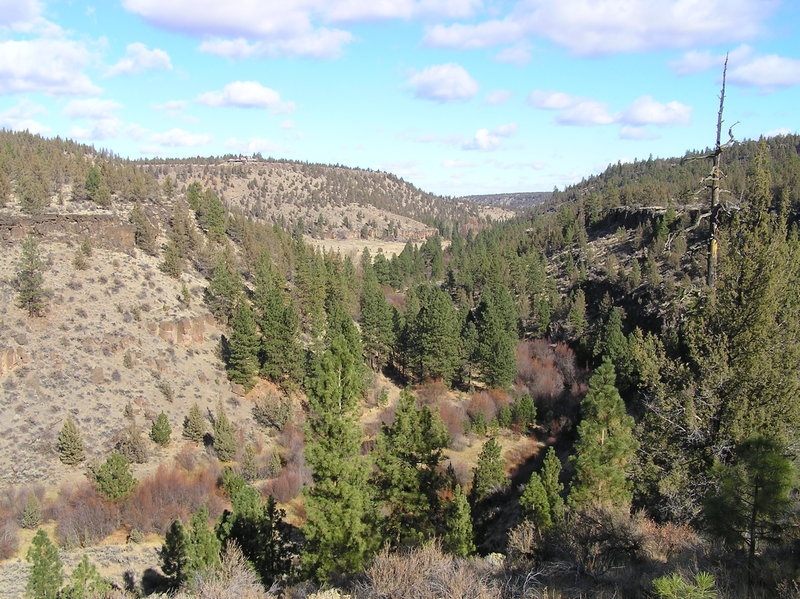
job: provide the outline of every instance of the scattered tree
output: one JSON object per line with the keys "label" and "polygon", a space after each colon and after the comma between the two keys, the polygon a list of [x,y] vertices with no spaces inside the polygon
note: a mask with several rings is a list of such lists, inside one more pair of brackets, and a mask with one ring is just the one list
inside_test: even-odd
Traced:
{"label": "scattered tree", "polygon": [[26,555],[26,559],[31,565],[26,587],[26,597],[33,599],[56,599],[59,590],[63,582],[62,564],[56,548],[48,537],[45,531],[40,529],[36,532]]}
{"label": "scattered tree", "polygon": [[68,415],[67,419],[62,427],[57,440],[56,446],[61,462],[67,465],[75,465],[81,462],[85,459],[85,454],[82,439],[75,423],[71,415]]}
{"label": "scattered tree", "polygon": [[44,273],[47,267],[38,244],[33,236],[27,236],[23,242],[20,256],[16,264],[16,285],[18,292],[17,298],[19,307],[27,311],[29,316],[43,316],[47,309],[47,300],[50,294],[44,287]]}

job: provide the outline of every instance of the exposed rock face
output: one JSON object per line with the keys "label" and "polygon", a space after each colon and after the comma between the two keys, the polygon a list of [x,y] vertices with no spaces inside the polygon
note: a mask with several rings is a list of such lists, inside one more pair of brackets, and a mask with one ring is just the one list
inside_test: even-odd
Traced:
{"label": "exposed rock face", "polygon": [[0,377],[2,377],[22,363],[26,362],[27,358],[23,352],[15,348],[0,348]]}
{"label": "exposed rock face", "polygon": [[51,239],[77,239],[88,238],[94,246],[123,251],[134,249],[134,226],[112,215],[58,214],[46,214],[35,216],[0,216],[0,241],[8,243],[20,240],[29,235]]}
{"label": "exposed rock face", "polygon": [[189,346],[195,344],[201,344],[205,341],[206,325],[213,323],[213,317],[206,315],[205,316],[187,317],[176,320],[157,322],[149,322],[145,325],[151,333],[159,336],[162,340],[182,346]]}

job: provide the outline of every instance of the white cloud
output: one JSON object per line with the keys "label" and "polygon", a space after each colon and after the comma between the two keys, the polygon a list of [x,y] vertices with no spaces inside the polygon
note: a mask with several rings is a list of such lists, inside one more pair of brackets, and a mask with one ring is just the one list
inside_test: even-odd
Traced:
{"label": "white cloud", "polygon": [[489,91],[484,98],[484,104],[491,105],[501,105],[506,103],[513,95],[512,91],[499,89]]}
{"label": "white cloud", "polygon": [[179,113],[185,109],[187,105],[187,101],[177,100],[172,101],[168,101],[164,103],[152,105],[152,108],[156,110],[161,110],[165,111],[170,114],[175,114]]}
{"label": "white cloud", "polygon": [[491,130],[485,129],[479,129],[475,134],[472,139],[462,145],[462,149],[467,150],[492,151],[502,148],[503,139],[514,135],[518,129],[517,123],[508,123]]}
{"label": "white cloud", "polygon": [[621,139],[632,140],[651,140],[658,139],[660,136],[651,131],[645,127],[641,126],[623,125],[619,131],[619,136]]}
{"label": "white cloud", "polygon": [[478,91],[478,84],[463,67],[454,63],[448,63],[428,67],[421,71],[414,74],[409,78],[408,83],[414,90],[415,97],[443,102],[457,100],[464,100],[474,97]]}
{"label": "white cloud", "polygon": [[119,137],[122,124],[118,119],[112,117],[110,118],[103,118],[97,119],[92,122],[90,127],[73,126],[70,130],[67,136],[77,140],[86,141],[98,141]]}
{"label": "white cloud", "polygon": [[160,146],[173,148],[176,147],[184,147],[201,146],[211,142],[213,138],[209,135],[203,134],[194,134],[178,128],[174,128],[166,132],[151,135],[149,141]]}
{"label": "white cloud", "polygon": [[293,102],[283,102],[278,92],[270,88],[265,87],[256,81],[236,81],[227,85],[220,91],[207,92],[197,98],[197,102],[210,106],[218,107],[223,106],[230,107],[267,109],[274,113],[287,114],[296,110]]}
{"label": "white cloud", "polygon": [[579,99],[563,92],[549,91],[535,89],[528,95],[528,103],[537,108],[551,110],[559,110],[567,108],[574,105]]}
{"label": "white cloud", "polygon": [[502,50],[495,55],[495,60],[499,62],[513,64],[517,66],[524,66],[528,64],[532,57],[532,50],[531,45],[525,42],[520,42]]}
{"label": "white cloud", "polygon": [[226,39],[216,38],[202,42],[198,50],[206,53],[233,59],[240,59],[254,57],[276,57],[293,56],[323,60],[340,58],[343,53],[344,46],[354,40],[351,33],[343,30],[320,28],[315,30],[283,39],[250,42],[244,38]]}
{"label": "white cloud", "polygon": [[771,15],[778,3],[774,0],[628,0],[532,0],[517,4],[506,16],[467,26],[459,23],[431,28],[424,39],[428,46],[456,48],[482,48],[513,43],[531,36],[546,38],[578,55],[605,55],[622,52],[639,52],[670,48],[682,48],[711,45],[751,39],[762,31],[764,21]]}
{"label": "white cloud", "polygon": [[461,160],[446,160],[442,162],[442,167],[449,169],[461,169],[472,168],[476,165],[472,162]]}
{"label": "white cloud", "polygon": [[[674,73],[681,76],[690,75],[710,69],[717,69],[721,72],[725,59],[725,54],[714,55],[710,50],[696,51],[698,50],[692,50],[683,54],[680,59],[670,62],[670,65]],[[729,65],[746,62],[751,58],[754,52],[753,48],[747,44],[743,44],[728,53],[729,61]]]}
{"label": "white cloud", "polygon": [[407,20],[417,18],[440,18],[451,19],[471,17],[481,5],[480,0],[380,0],[369,2],[361,0],[340,0],[326,3],[325,16],[329,20],[341,22],[358,22],[380,20],[400,19]]}
{"label": "white cloud", "polygon": [[562,110],[556,115],[555,119],[558,124],[580,126],[605,125],[615,122],[615,118],[608,112],[608,108],[606,104],[592,99],[578,99],[574,104]]}
{"label": "white cloud", "polygon": [[731,84],[746,87],[755,87],[769,92],[780,88],[789,87],[800,84],[800,60],[773,55],[760,56],[741,64],[733,64],[728,72],[728,80]]}
{"label": "white cloud", "polygon": [[112,116],[115,110],[121,108],[121,104],[111,100],[107,100],[96,98],[87,98],[89,99],[73,100],[68,103],[63,110],[63,114],[71,118],[84,118],[95,119],[108,118]]}
{"label": "white cloud", "polygon": [[764,133],[765,138],[766,137],[782,136],[794,134],[796,130],[793,130],[789,128],[780,128]]}
{"label": "white cloud", "polygon": [[656,101],[650,96],[642,96],[629,105],[622,113],[619,118],[620,122],[628,125],[637,126],[650,124],[663,125],[689,125],[691,117],[692,107],[673,101],[663,104]]}
{"label": "white cloud", "polygon": [[0,0],[0,26],[16,28],[31,23],[39,17],[42,9],[41,3],[36,0]]}
{"label": "white cloud", "polygon": [[38,92],[56,96],[75,95],[93,95],[102,91],[82,72],[91,60],[91,54],[83,44],[65,39],[40,39],[0,42],[0,93],[19,93]]}
{"label": "white cloud", "polygon": [[110,77],[120,75],[127,75],[134,74],[149,70],[171,70],[173,67],[169,56],[165,51],[155,48],[151,50],[141,43],[135,42],[127,46],[125,56],[119,61],[110,67],[106,75]]}
{"label": "white cloud", "polygon": [[26,130],[35,134],[44,134],[50,131],[49,127],[38,122],[33,117],[47,112],[45,108],[39,105],[35,105],[28,100],[24,100],[19,104],[4,111],[0,112],[0,128],[18,131],[22,131]]}
{"label": "white cloud", "polygon": [[247,140],[241,140],[234,138],[229,138],[222,144],[225,148],[239,154],[250,155],[257,153],[268,154],[274,154],[285,150],[285,147],[273,141],[263,138],[254,138]]}

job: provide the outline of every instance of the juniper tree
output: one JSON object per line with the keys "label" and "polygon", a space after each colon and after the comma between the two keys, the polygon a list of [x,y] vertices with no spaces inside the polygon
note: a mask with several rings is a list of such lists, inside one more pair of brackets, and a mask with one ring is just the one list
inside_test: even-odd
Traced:
{"label": "juniper tree", "polygon": [[104,496],[113,501],[126,497],[133,491],[137,483],[131,471],[130,462],[127,458],[117,453],[112,453],[97,469],[94,474],[95,483],[98,489]]}
{"label": "juniper tree", "polygon": [[210,311],[221,324],[226,325],[230,322],[234,315],[237,304],[241,301],[243,290],[241,278],[234,265],[234,257],[229,249],[225,248],[216,258],[210,282],[205,291],[205,299]]}
{"label": "juniper tree", "polygon": [[183,437],[197,443],[202,442],[206,432],[206,425],[204,417],[197,404],[194,402],[184,422],[183,429]]}
{"label": "juniper tree", "polygon": [[157,232],[155,227],[147,216],[140,202],[136,202],[129,216],[129,220],[134,227],[134,237],[135,245],[150,255],[156,255],[158,252],[156,244]]}
{"label": "juniper tree", "polygon": [[416,409],[414,395],[407,388],[401,394],[395,413],[394,421],[391,426],[384,425],[376,443],[376,461],[377,471],[375,479],[379,499],[383,503],[385,512],[384,525],[387,537],[394,543],[400,545],[419,544],[430,538],[434,534],[441,509],[439,495],[445,481],[438,468],[445,448],[450,440],[442,420],[426,406]]}
{"label": "juniper tree", "polygon": [[369,465],[360,454],[361,432],[356,420],[356,407],[363,388],[363,378],[360,347],[353,347],[353,340],[359,346],[357,331],[350,332],[350,342],[340,326],[333,330],[327,348],[315,356],[306,386],[311,412],[307,422],[306,461],[312,472],[312,485],[304,490],[307,519],[303,527],[306,543],[301,559],[301,565],[308,575],[322,581],[335,574],[359,572],[377,547],[375,531],[376,515],[369,486]]}
{"label": "juniper tree", "polygon": [[614,366],[606,359],[589,380],[589,389],[581,403],[581,420],[577,428],[578,436],[575,446],[575,455],[570,458],[575,464],[575,474],[568,499],[571,506],[578,508],[597,503],[609,505],[629,506],[632,499],[632,484],[628,477],[638,445],[633,433],[634,420],[626,413],[625,406],[615,385]]}
{"label": "juniper tree", "polygon": [[227,343],[226,367],[228,372],[228,378],[232,381],[242,385],[248,392],[254,385],[253,378],[258,370],[259,364],[257,355],[259,343],[254,316],[248,302],[243,300],[236,307],[231,324],[231,333]]}
{"label": "juniper tree", "polygon": [[43,316],[47,309],[47,300],[50,294],[44,287],[44,276],[47,266],[38,244],[33,236],[28,236],[22,243],[20,256],[16,264],[16,277],[15,282],[18,293],[17,298],[19,307],[27,311],[29,316]]}
{"label": "juniper tree", "polygon": [[29,493],[20,522],[22,527],[28,529],[36,529],[41,524],[42,516],[40,504],[35,494],[33,493]]}
{"label": "juniper tree", "polygon": [[229,420],[223,409],[221,402],[217,408],[213,430],[213,447],[219,459],[224,462],[231,461],[236,456],[237,446],[235,435],[236,430],[233,424]]}
{"label": "juniper tree", "polygon": [[84,184],[86,199],[94,202],[102,206],[108,206],[111,202],[111,193],[101,169],[96,165],[92,165],[88,170]]}
{"label": "juniper tree", "polygon": [[180,587],[189,577],[189,537],[181,520],[176,518],[171,524],[165,536],[165,540],[159,552],[161,563],[161,568],[164,574],[168,576],[175,587]]}
{"label": "juniper tree", "polygon": [[61,599],[92,599],[96,597],[104,597],[112,590],[112,586],[98,572],[94,564],[90,563],[85,553],[79,563],[75,568],[70,576],[69,584],[62,589],[58,596]]}
{"label": "juniper tree", "polygon": [[471,513],[469,503],[460,485],[456,485],[453,491],[453,497],[445,503],[444,514],[444,533],[442,539],[442,546],[444,550],[458,557],[465,557],[475,552],[474,536]]}
{"label": "juniper tree", "polygon": [[169,446],[171,434],[171,428],[166,414],[162,411],[153,422],[150,433],[150,437],[154,442],[163,447]]}
{"label": "juniper tree", "polygon": [[56,446],[61,462],[67,465],[76,465],[85,459],[85,454],[82,439],[75,423],[71,415],[68,415],[67,419],[64,423],[57,439]]}
{"label": "juniper tree", "polygon": [[63,582],[62,564],[56,548],[48,537],[46,532],[40,529],[35,534],[26,555],[26,560],[32,564],[28,577],[25,590],[26,597],[33,599],[56,599]]}

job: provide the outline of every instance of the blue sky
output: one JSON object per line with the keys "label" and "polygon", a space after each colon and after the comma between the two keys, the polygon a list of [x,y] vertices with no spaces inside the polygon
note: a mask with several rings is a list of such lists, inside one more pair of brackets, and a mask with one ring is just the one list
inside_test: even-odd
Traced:
{"label": "blue sky", "polygon": [[798,131],[800,99],[800,4],[794,0],[469,0],[199,0],[0,0],[0,126],[71,138],[133,158],[260,153],[269,156],[390,171],[428,191],[446,195],[552,190],[603,170],[611,162],[677,155],[713,144],[723,55],[730,54],[725,118],[740,139]]}

